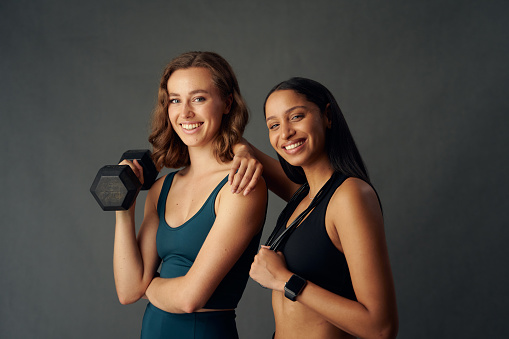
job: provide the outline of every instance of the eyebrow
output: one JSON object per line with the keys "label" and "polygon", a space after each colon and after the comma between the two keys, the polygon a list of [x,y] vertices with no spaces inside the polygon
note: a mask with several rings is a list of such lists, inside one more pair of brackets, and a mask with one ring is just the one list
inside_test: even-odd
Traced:
{"label": "eyebrow", "polygon": [[[307,109],[307,107],[302,105],[298,105],[300,106],[295,106],[288,109],[284,112],[284,115],[286,115],[290,113],[295,110],[300,108]],[[266,121],[277,118],[275,116],[271,116],[266,118]]]}
{"label": "eyebrow", "polygon": [[[193,95],[199,93],[203,93],[208,94],[210,93],[206,90],[202,89],[196,89],[198,90],[194,90],[188,93],[191,95]],[[169,92],[168,95],[171,96],[179,96],[181,95],[177,93],[173,93]]]}

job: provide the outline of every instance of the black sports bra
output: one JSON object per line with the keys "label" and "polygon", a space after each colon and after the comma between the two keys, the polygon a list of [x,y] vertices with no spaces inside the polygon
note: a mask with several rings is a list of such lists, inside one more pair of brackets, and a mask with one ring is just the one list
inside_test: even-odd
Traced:
{"label": "black sports bra", "polygon": [[356,300],[347,263],[344,254],[335,247],[327,233],[325,225],[325,216],[328,204],[336,189],[346,180],[347,176],[335,172],[321,190],[319,201],[300,226],[291,230],[289,235],[279,238],[281,234],[287,230],[286,226],[290,217],[298,205],[308,194],[309,188],[306,184],[294,195],[279,217],[275,228],[266,245],[269,246],[279,241],[277,250],[283,252],[289,270],[298,275],[334,293],[352,300]]}

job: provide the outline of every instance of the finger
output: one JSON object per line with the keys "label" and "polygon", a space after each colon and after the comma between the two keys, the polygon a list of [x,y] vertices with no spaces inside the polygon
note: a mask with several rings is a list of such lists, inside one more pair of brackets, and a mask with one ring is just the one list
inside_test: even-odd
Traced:
{"label": "finger", "polygon": [[120,165],[129,166],[135,174],[136,175],[138,176],[137,169],[135,165],[132,161],[124,159],[123,161],[118,164]]}
{"label": "finger", "polygon": [[139,181],[143,184],[143,167],[139,164],[140,163],[136,160],[133,161],[124,159],[123,161],[118,164],[121,165],[126,165],[130,167],[133,172],[137,177]]}
{"label": "finger", "polygon": [[[245,165],[246,166],[245,173],[237,190],[238,193],[242,192],[247,186],[251,185],[252,179],[253,181],[253,177],[257,172],[258,168],[262,165],[257,161],[253,159],[249,160]],[[252,186],[253,187],[256,185],[256,181]]]}
{"label": "finger", "polygon": [[131,166],[132,165],[132,161],[124,159],[125,160],[123,160],[118,164],[121,165],[127,165]]}
{"label": "finger", "polygon": [[240,166],[240,160],[235,156],[232,162],[232,166],[228,176],[228,182],[230,186],[232,185],[235,175]]}
{"label": "finger", "polygon": [[237,189],[237,193],[241,193],[251,181],[252,179],[252,175],[247,171],[246,171]]}
{"label": "finger", "polygon": [[244,196],[245,196],[251,192],[253,190],[254,190],[262,173],[262,167],[257,167],[251,179],[251,180],[247,186],[244,190]]}
{"label": "finger", "polygon": [[244,177],[246,170],[247,167],[246,166],[241,164],[241,165],[235,175],[232,183],[232,187],[231,189],[232,193],[239,193],[238,188],[243,177]]}
{"label": "finger", "polygon": [[133,163],[137,170],[137,172],[136,174],[138,178],[139,179],[141,184],[143,185],[144,182],[143,169],[142,165],[137,161],[139,160],[134,159]]}

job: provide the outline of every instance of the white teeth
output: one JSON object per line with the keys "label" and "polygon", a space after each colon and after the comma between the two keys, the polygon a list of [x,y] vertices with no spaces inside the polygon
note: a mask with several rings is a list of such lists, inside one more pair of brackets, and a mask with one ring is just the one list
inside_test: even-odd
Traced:
{"label": "white teeth", "polygon": [[295,148],[303,144],[303,141],[299,141],[299,142],[286,146],[285,147],[286,150],[290,150]]}
{"label": "white teeth", "polygon": [[196,128],[200,126],[202,124],[200,123],[196,123],[192,124],[181,124],[182,128],[186,129],[187,130],[191,130]]}

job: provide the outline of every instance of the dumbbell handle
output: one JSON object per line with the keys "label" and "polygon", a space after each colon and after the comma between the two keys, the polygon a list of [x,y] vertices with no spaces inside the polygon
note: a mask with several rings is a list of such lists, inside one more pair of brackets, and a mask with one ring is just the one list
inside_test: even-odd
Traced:
{"label": "dumbbell handle", "polygon": [[123,160],[128,160],[130,161],[137,160],[143,168],[144,183],[141,187],[141,190],[149,190],[153,183],[154,183],[157,176],[158,172],[155,165],[150,157],[151,152],[148,150],[127,150],[122,156],[119,161],[119,164]]}

